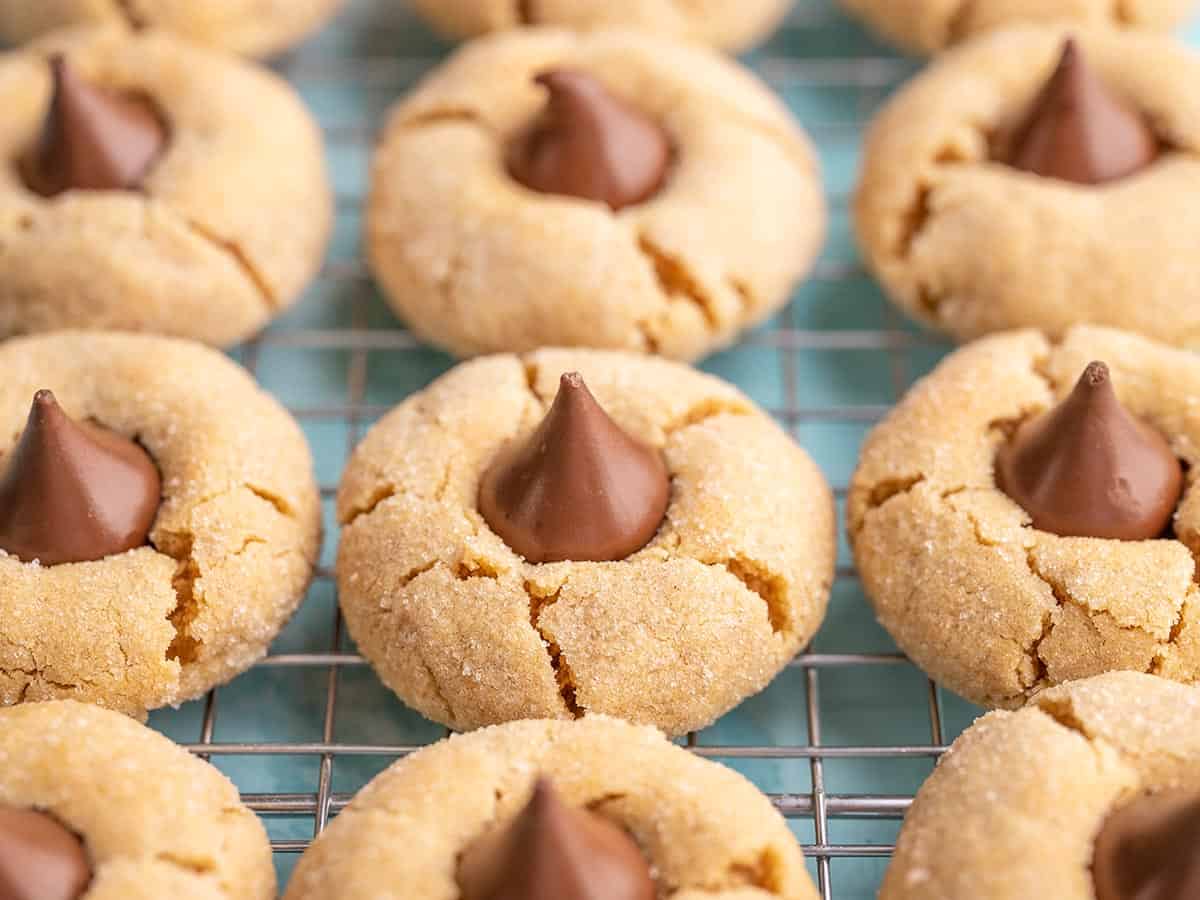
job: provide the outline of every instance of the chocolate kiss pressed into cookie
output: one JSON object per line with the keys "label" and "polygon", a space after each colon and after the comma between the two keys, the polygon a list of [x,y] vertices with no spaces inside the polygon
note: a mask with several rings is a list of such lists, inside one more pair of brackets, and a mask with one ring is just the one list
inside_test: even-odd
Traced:
{"label": "chocolate kiss pressed into cookie", "polygon": [[672,154],[671,145],[663,129],[646,115],[612,95],[598,79],[580,70],[560,69],[543,73],[535,79],[549,91],[548,106],[535,123],[511,143],[508,152],[508,171],[518,182],[535,191],[572,196],[604,203],[615,210],[645,201],[658,192],[666,178]]}
{"label": "chocolate kiss pressed into cookie", "polygon": [[1140,798],[1122,807],[1108,817],[1094,844],[1093,877],[1097,900],[1194,900],[1200,896],[1200,795],[1192,793],[1183,796],[1155,795]]}
{"label": "chocolate kiss pressed into cookie", "polygon": [[1013,167],[1040,175],[1082,184],[1095,185],[1132,175],[1151,164],[1159,153],[1159,142],[1143,117],[1111,92],[1086,64],[1081,50],[1073,39],[1067,39],[1057,68],[1034,102],[1026,118],[1013,134],[1006,160]]}
{"label": "chocolate kiss pressed into cookie", "polygon": [[1117,399],[1106,364],[1095,361],[1088,366],[1070,395],[1054,409],[1022,424],[1010,442],[998,451],[996,470],[998,486],[1029,513],[1036,528],[1059,535],[1134,540],[1157,539],[1165,533],[1181,495],[1183,486],[1182,466],[1164,437],[1156,429],[1130,415]]}
{"label": "chocolate kiss pressed into cookie", "polygon": [[92,85],[82,79],[63,56],[54,56],[50,62],[53,80],[53,91],[39,143],[21,160],[21,171],[28,188],[48,198],[72,189],[91,190],[130,190],[138,188],[149,170],[162,153],[167,141],[166,129],[154,105],[145,98],[115,93]]}
{"label": "chocolate kiss pressed into cookie", "polygon": [[656,894],[648,863],[634,841],[617,825],[591,811],[565,806],[548,780],[540,779],[527,806],[508,827],[483,836],[464,853],[458,869],[462,900],[654,900]]}
{"label": "chocolate kiss pressed into cookie", "polygon": [[160,504],[161,482],[156,464],[138,444],[99,426],[71,420],[62,410],[49,390],[36,393],[27,424],[0,477],[0,548],[26,562],[36,559],[46,566],[96,560],[144,545]]}
{"label": "chocolate kiss pressed into cookie", "polygon": [[85,892],[91,879],[91,871],[83,845],[76,836],[48,815],[35,811],[0,806],[0,900],[75,900]]}
{"label": "chocolate kiss pressed into cookie", "polygon": [[642,548],[654,536],[667,510],[670,491],[669,475],[660,453],[625,433],[598,404],[578,373],[563,374],[555,401],[537,430],[526,441],[505,447],[482,478],[477,504],[488,525],[529,562],[610,561],[622,559]]}

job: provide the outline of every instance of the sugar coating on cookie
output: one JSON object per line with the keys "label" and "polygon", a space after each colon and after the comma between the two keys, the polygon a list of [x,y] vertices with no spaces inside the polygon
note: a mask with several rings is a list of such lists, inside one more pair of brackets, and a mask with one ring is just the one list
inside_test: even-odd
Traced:
{"label": "sugar coating on cookie", "polygon": [[885,38],[912,52],[933,53],[987,31],[1028,24],[1070,23],[1075,27],[1114,27],[1132,29],[1166,30],[1180,23],[1195,7],[1193,0],[1136,0],[1130,2],[1107,0],[840,0],[843,7]]}
{"label": "sugar coating on cookie", "polygon": [[[0,157],[12,163],[0,167],[0,336],[81,327],[150,331],[228,345],[253,335],[295,300],[320,267],[332,222],[332,195],[325,172],[321,133],[293,89],[270,71],[183,42],[161,31],[131,35],[119,28],[84,29],[57,34],[25,49],[0,55],[0,107],[5,110],[6,126],[0,140]],[[51,57],[63,55],[81,81],[115,94],[147,97],[163,118],[169,139],[135,190],[70,190],[48,198],[30,188],[17,165],[39,141],[51,96]]]}
{"label": "sugar coating on cookie", "polygon": [[[921,668],[953,691],[984,706],[1017,707],[1045,686],[1113,670],[1147,671],[1186,683],[1200,678],[1200,607],[1194,575],[1200,544],[1200,503],[1190,474],[1200,459],[1200,427],[1192,410],[1200,389],[1200,365],[1191,354],[1111,329],[1078,326],[1056,344],[1029,330],[993,336],[961,348],[918,384],[868,437],[848,495],[848,529],[863,585],[882,624]],[[1060,536],[1032,528],[1030,514],[996,486],[996,455],[1024,423],[1066,398],[1091,360],[1106,360],[1119,401],[1129,413],[1159,431],[1189,470],[1169,539],[1137,541]]]}
{"label": "sugar coating on cookie", "polygon": [[92,872],[87,900],[160,900],[166,896],[200,900],[269,900],[275,896],[276,880],[268,837],[258,817],[240,802],[237,788],[213,766],[196,758],[161,735],[111,711],[69,700],[27,704],[0,712],[0,808],[34,809],[52,816],[82,840]]}
{"label": "sugar coating on cookie", "polygon": [[907,816],[880,893],[882,900],[981,897],[1000,900],[1052,897],[1062,900],[1094,900],[1092,867],[1095,838],[1110,815],[1134,798],[1147,793],[1172,796],[1200,789],[1200,690],[1139,673],[1112,673],[1046,690],[1019,712],[993,712],[976,721],[953,745],[919,793]]}
{"label": "sugar coating on cookie", "polygon": [[[1083,322],[1119,327],[1184,347],[1200,344],[1200,310],[1188,301],[1200,267],[1187,236],[1200,228],[1200,208],[1192,200],[1200,185],[1200,56],[1179,42],[1145,33],[1024,27],[987,36],[945,56],[893,97],[870,128],[855,203],[855,227],[866,261],[893,300],[910,315],[963,341],[1009,328],[1034,327],[1055,335]],[[1067,35],[1073,35],[1089,68],[1112,96],[1151,126],[1163,149],[1156,159],[1134,174],[1099,185],[1082,185],[1021,171],[1002,161],[999,144],[1022,120],[1059,63]]]}
{"label": "sugar coating on cookie", "polygon": [[627,27],[666,37],[689,40],[729,50],[742,50],[767,37],[782,21],[790,5],[789,0],[740,0],[735,5],[723,0],[690,0],[685,5],[673,0],[412,0],[412,4],[434,27],[451,37],[471,37],[489,32],[528,26],[556,26],[580,31],[608,27]]}
{"label": "sugar coating on cookie", "polygon": [[[547,350],[526,355],[489,357],[461,365],[379,421],[355,451],[338,492],[338,516],[343,528],[337,567],[340,601],[351,633],[384,682],[421,714],[459,730],[527,717],[569,718],[596,711],[656,725],[674,735],[701,727],[766,685],[810,638],[824,616],[835,561],[833,495],[813,462],[780,428],[730,385],[677,364],[627,353]],[[666,517],[646,547],[619,561],[529,564],[503,543],[477,509],[481,477],[504,447],[526,438],[543,419],[565,373],[578,371],[606,414],[631,436],[661,452],[673,484]]]}
{"label": "sugar coating on cookie", "polygon": [[52,30],[79,25],[107,25],[136,30],[151,28],[171,32],[198,44],[249,56],[268,56],[289,48],[317,29],[342,6],[345,0],[171,0],[120,0],[100,2],[93,0],[0,0],[0,38],[14,45],[30,41]]}
{"label": "sugar coating on cookie", "polygon": [[45,566],[0,552],[0,704],[68,697],[94,702],[138,717],[150,709],[191,699],[244,670],[260,657],[301,600],[312,573],[320,537],[319,499],[305,437],[290,416],[241,369],[218,353],[185,341],[145,336],[76,332],[11,340],[0,347],[0,467],[25,425],[34,392],[49,388],[72,419],[94,423],[144,446],[161,473],[162,497],[147,545],[94,561]]}
{"label": "sugar coating on cookie", "polygon": [[669,743],[656,731],[597,715],[575,722],[529,721],[499,726],[440,742],[397,763],[368,785],[301,858],[284,900],[360,900],[387,895],[406,898],[459,897],[455,876],[459,855],[489,829],[513,819],[527,803],[537,778],[549,777],[565,801],[600,814],[626,830],[649,859],[662,896],[698,900],[703,897],[737,900],[771,896],[786,900],[815,900],[817,895],[794,837],[772,804],[739,774]]}
{"label": "sugar coating on cookie", "polygon": [[[733,341],[739,333],[779,309],[814,262],[825,230],[825,209],[815,152],[786,109],[750,72],[706,50],[634,32],[606,30],[580,35],[553,29],[533,29],[482,38],[462,48],[393,110],[374,157],[365,231],[368,261],[392,307],[420,337],[462,356],[531,350],[541,346],[588,346],[653,352],[679,359],[694,359]],[[513,178],[505,164],[508,149],[544,112],[548,94],[536,77],[554,68],[582,71],[665,130],[675,153],[665,183],[648,200],[615,211],[604,203],[532,190]]]}

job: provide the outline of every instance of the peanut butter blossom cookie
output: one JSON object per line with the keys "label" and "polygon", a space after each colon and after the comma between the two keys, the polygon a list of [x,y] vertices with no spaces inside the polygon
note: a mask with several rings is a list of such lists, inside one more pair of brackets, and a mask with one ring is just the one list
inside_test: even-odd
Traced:
{"label": "peanut butter blossom cookie", "polygon": [[112,328],[173,334],[223,346],[250,337],[295,300],[321,263],[333,215],[319,131],[291,88],[266,70],[190,46],[161,32],[131,35],[117,28],[67,32],[24,50],[0,55],[0,109],[6,111],[0,153],[10,164],[0,167],[0,336],[77,327]]}
{"label": "peanut butter blossom cookie", "polygon": [[275,897],[276,881],[268,839],[260,820],[240,802],[236,787],[215,768],[184,751],[164,737],[116,713],[72,701],[54,701],[0,711],[0,891],[5,900],[158,900],[177,898],[196,900],[270,900]]}
{"label": "peanut butter blossom cookie", "polygon": [[259,658],[304,595],[319,544],[319,503],[309,454],[300,428],[242,370],[217,353],[187,342],[155,337],[83,332],[11,340],[0,350],[0,558],[0,704],[64,697],[83,699],[134,715],[195,697],[241,672]]}
{"label": "peanut butter blossom cookie", "polygon": [[1189,683],[1200,677],[1200,602],[1194,577],[1200,545],[1200,504],[1192,474],[1200,458],[1200,426],[1193,410],[1200,394],[1200,363],[1193,355],[1114,330],[1078,326],[1056,344],[1033,332],[1016,332],[980,340],[955,353],[917,386],[869,437],[850,487],[848,511],[851,539],[864,584],[882,623],[919,666],[951,689],[984,706],[1015,707],[1046,686],[1113,670],[1135,670]]}
{"label": "peanut butter blossom cookie", "polygon": [[578,722],[527,721],[500,726],[443,741],[397,763],[368,785],[301,858],[284,900],[340,900],[454,898],[468,900],[653,900],[658,896],[686,900],[816,899],[800,850],[782,817],[748,781],[734,772],[668,743],[658,732],[597,715]]}
{"label": "peanut butter blossom cookie", "polygon": [[343,4],[344,0],[31,0],[0,0],[0,39],[12,43],[23,43],[54,29],[72,25],[99,24],[117,25],[134,30],[153,28],[172,32],[193,42],[237,53],[259,56],[277,53],[297,43],[321,25]]}
{"label": "peanut butter blossom cookie", "polygon": [[543,350],[524,357],[496,356],[461,365],[377,423],[353,455],[338,494],[338,514],[343,527],[337,570],[340,598],[350,631],[385,683],[421,714],[459,730],[523,718],[571,718],[598,711],[679,733],[705,725],[746,697],[762,689],[810,638],[824,616],[834,564],[833,497],[815,464],[770,419],[726,383],[663,360],[614,352]]}
{"label": "peanut butter blossom cookie", "polygon": [[462,49],[393,111],[374,160],[365,239],[370,264],[392,306],[421,337],[462,356],[556,345],[641,350],[689,360],[722,346],[781,307],[814,260],[824,234],[825,214],[815,154],[785,108],[748,71],[705,50],[634,32],[604,30],[583,36],[553,29],[531,29],[478,40]]}
{"label": "peanut butter blossom cookie", "polygon": [[871,128],[856,200],[856,227],[864,255],[894,301],[914,317],[964,340],[1007,328],[1034,327],[1058,336],[1077,322],[1110,325],[1183,346],[1200,346],[1200,305],[1189,302],[1200,282],[1200,261],[1189,238],[1200,226],[1200,57],[1168,38],[1114,31],[1082,31],[1073,36],[1060,30],[1028,28],[993,34],[945,57],[893,98]]}
{"label": "peanut butter blossom cookie", "polygon": [[1116,27],[1128,29],[1166,30],[1180,23],[1196,5],[1194,0],[1033,0],[841,0],[842,5],[884,37],[913,52],[932,53],[986,31],[1015,25],[1069,23],[1081,27]]}
{"label": "peanut butter blossom cookie", "polygon": [[1113,673],[1049,689],[1017,713],[993,712],[980,719],[957,740],[918,794],[907,816],[880,893],[881,900],[1025,900],[1037,896],[1059,900],[1190,900],[1200,895],[1200,690],[1137,673]]}
{"label": "peanut butter blossom cookie", "polygon": [[734,4],[721,0],[690,0],[685,5],[673,0],[411,0],[413,6],[441,31],[451,37],[468,37],[499,30],[536,25],[558,26],[582,31],[609,26],[624,26],[668,37],[680,38],[732,50],[741,50],[767,37],[783,19],[790,5],[789,0],[741,0]]}

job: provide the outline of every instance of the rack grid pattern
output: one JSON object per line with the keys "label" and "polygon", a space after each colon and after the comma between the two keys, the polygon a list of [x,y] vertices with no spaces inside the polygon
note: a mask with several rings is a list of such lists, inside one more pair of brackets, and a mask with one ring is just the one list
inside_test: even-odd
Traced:
{"label": "rack grid pattern", "polygon": [[[331,258],[314,289],[297,310],[234,355],[284,401],[306,429],[316,454],[327,520],[325,553],[307,604],[267,658],[248,674],[195,704],[154,714],[151,723],[224,769],[240,785],[245,801],[266,820],[284,879],[300,853],[375,771],[445,734],[391,699],[345,638],[334,598],[332,562],[337,536],[330,509],[344,458],[375,419],[453,362],[419,345],[387,312],[367,274],[357,238],[369,147],[386,106],[443,57],[446,50],[392,0],[356,0],[339,23],[278,67],[304,94],[325,128],[338,199],[338,229]],[[916,68],[873,42],[834,9],[831,0],[802,0],[778,36],[747,61],[790,103],[822,152],[832,218],[831,241],[814,276],[783,315],[704,367],[737,382],[819,458],[841,502],[859,442],[869,427],[947,348],[935,337],[912,328],[888,306],[856,260],[849,234],[847,209],[862,128],[891,88]],[[843,545],[827,628],[764,695],[685,742],[694,752],[733,765],[765,789],[801,838],[824,899],[872,897],[900,820],[936,757],[976,712],[923,678],[874,624]]]}

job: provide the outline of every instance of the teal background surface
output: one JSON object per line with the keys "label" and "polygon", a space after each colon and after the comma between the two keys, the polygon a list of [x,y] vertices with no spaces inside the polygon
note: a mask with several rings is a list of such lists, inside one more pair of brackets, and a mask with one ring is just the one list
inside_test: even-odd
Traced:
{"label": "teal background surface", "polygon": [[[360,220],[371,143],[388,107],[449,51],[396,0],[353,0],[339,20],[277,65],[296,85],[326,130],[330,171],[338,196],[336,233],[324,272],[303,300],[256,342],[233,351],[299,418],[312,445],[324,497],[326,532],[322,568],[303,607],[273,646],[273,657],[205,700],[153,714],[150,724],[179,741],[208,752],[266,817],[283,884],[315,826],[315,810],[329,797],[334,811],[404,749],[440,739],[445,731],[405,709],[353,655],[330,658],[314,654],[353,654],[353,647],[335,631],[336,600],[331,573],[338,537],[331,500],[348,450],[375,418],[453,366],[450,357],[416,344],[382,302],[361,261]],[[873,40],[828,0],[800,0],[778,35],[745,59],[784,97],[819,146],[832,215],[829,239],[816,272],[778,317],[702,367],[734,382],[777,417],[818,461],[842,499],[865,433],[914,379],[929,371],[948,349],[940,339],[907,323],[889,306],[858,260],[847,212],[864,126],[892,89],[920,67]],[[868,609],[843,538],[829,617],[810,649],[767,690],[689,741],[700,751],[738,769],[773,796],[806,847],[826,854],[825,896],[851,900],[874,897],[904,804],[931,770],[937,747],[950,742],[979,712],[950,694],[933,691],[925,677],[901,658]],[[828,832],[819,841],[812,808],[826,806]]]}

